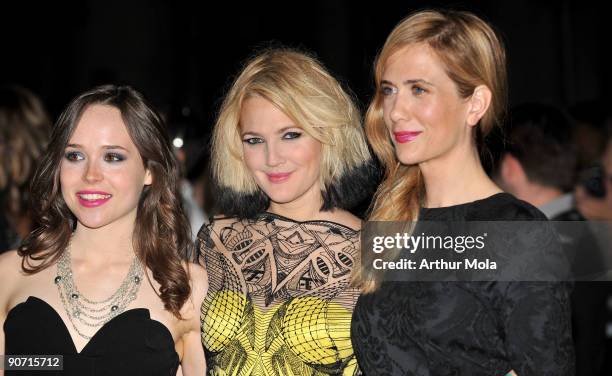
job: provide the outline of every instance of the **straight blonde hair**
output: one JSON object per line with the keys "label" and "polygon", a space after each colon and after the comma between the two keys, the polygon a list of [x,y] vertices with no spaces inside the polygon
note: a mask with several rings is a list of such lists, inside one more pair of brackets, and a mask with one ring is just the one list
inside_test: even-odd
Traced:
{"label": "straight blonde hair", "polygon": [[[419,167],[415,165],[403,165],[398,161],[383,118],[381,87],[382,75],[388,59],[399,50],[409,45],[421,43],[428,45],[444,65],[447,75],[456,85],[459,95],[463,98],[469,98],[477,86],[485,85],[492,91],[491,104],[474,131],[474,146],[482,151],[484,147],[484,138],[494,127],[499,125],[506,110],[507,94],[506,61],[504,46],[490,25],[472,13],[460,11],[447,11],[425,10],[411,14],[397,25],[388,37],[375,62],[374,70],[376,90],[365,117],[366,134],[374,152],[384,166],[385,176],[375,195],[368,220],[376,221],[417,221],[424,191],[424,187]],[[362,283],[365,292],[372,292],[378,287],[381,277],[379,272],[370,267],[373,261],[367,258],[372,255],[364,254],[363,266],[355,278]],[[396,259],[399,251],[385,253],[385,258]]]}

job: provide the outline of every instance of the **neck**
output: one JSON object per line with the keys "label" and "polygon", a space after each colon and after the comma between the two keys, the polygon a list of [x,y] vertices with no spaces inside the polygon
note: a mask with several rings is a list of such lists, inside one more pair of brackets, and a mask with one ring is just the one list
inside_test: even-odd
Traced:
{"label": "neck", "polygon": [[71,253],[72,257],[81,258],[86,259],[94,263],[109,263],[128,260],[133,258],[135,253],[132,243],[135,219],[135,213],[98,228],[89,228],[78,222],[71,241]]}
{"label": "neck", "polygon": [[277,203],[272,200],[268,210],[269,212],[299,221],[303,221],[316,219],[320,214],[320,209],[323,202],[318,184],[314,184],[310,189],[297,199],[287,203]]}
{"label": "neck", "polygon": [[481,164],[476,148],[469,145],[462,148],[457,148],[452,150],[444,156],[419,164],[424,181],[426,194],[425,201],[425,207],[433,208],[451,206],[470,202],[488,197],[496,193],[502,192],[486,174]]}
{"label": "neck", "polygon": [[528,202],[536,207],[540,207],[547,204],[563,195],[563,192],[557,188],[544,186],[537,184],[530,183],[520,189],[517,189],[515,194],[517,198]]}

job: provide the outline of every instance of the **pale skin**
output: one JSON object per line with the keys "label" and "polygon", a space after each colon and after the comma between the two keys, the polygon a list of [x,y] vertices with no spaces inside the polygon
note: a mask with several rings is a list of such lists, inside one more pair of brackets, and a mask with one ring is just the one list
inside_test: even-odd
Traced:
{"label": "pale skin", "polygon": [[[502,191],[486,174],[481,164],[472,134],[474,129],[489,107],[492,94],[489,88],[484,85],[477,86],[470,97],[464,99],[460,96],[455,83],[448,76],[442,63],[432,50],[426,44],[412,44],[402,48],[390,56],[384,66],[381,82],[381,88],[383,96],[383,118],[396,148],[396,154],[400,162],[404,164],[418,165],[424,178],[425,192],[425,207],[434,208],[452,206],[486,198]],[[407,142],[401,142],[395,136],[399,132],[420,132],[417,137]],[[517,375],[512,371],[510,375]]]}
{"label": "pale skin", "polygon": [[[71,263],[75,282],[83,295],[94,300],[101,300],[113,294],[126,276],[135,253],[132,242],[138,199],[144,186],[152,183],[154,176],[144,168],[142,160],[124,125],[120,112],[116,108],[102,105],[92,105],[85,110],[66,148],[66,156],[60,165],[60,182],[64,199],[78,220],[71,243]],[[199,310],[207,290],[207,277],[203,267],[193,264],[183,264],[189,271],[192,293],[181,309],[182,321],[165,309],[162,300],[158,297],[159,285],[153,278],[150,270],[146,270],[148,278],[141,285],[136,298],[126,309],[147,308],[152,319],[162,323],[172,335],[184,375],[201,375],[205,373],[206,366],[200,338]],[[51,306],[65,323],[77,351],[81,352],[89,341],[77,334],[69,320],[55,284],[56,266],[52,266],[32,275],[26,275],[21,270],[21,259],[14,250],[0,256],[0,283],[3,287],[0,292],[0,325],[4,323],[7,313],[18,304],[26,301],[29,296],[40,298]],[[92,208],[79,204],[78,191],[101,191],[113,196],[103,205]],[[0,353],[4,354],[4,331],[0,335]],[[92,335],[98,330],[80,326],[80,330]]]}
{"label": "pale skin", "polygon": [[[258,185],[270,199],[268,211],[280,215],[299,221],[312,220],[330,220],[358,230],[361,226],[361,221],[349,212],[339,209],[328,211],[321,211],[322,199],[319,178],[321,143],[296,124],[290,118],[271,102],[259,96],[247,98],[243,103],[240,115],[240,133],[243,143],[243,157],[250,172]],[[285,178],[275,180],[274,174],[290,174]]]}
{"label": "pale skin", "polygon": [[444,207],[469,202],[490,196],[501,191],[486,174],[480,162],[477,150],[472,137],[472,131],[489,106],[491,98],[491,91],[484,84],[476,87],[471,97],[463,99],[459,96],[456,86],[446,73],[440,61],[431,49],[422,43],[404,47],[391,56],[386,63],[382,79],[383,94],[387,91],[383,101],[383,116],[393,139],[393,131],[413,130],[422,132],[415,140],[407,143],[395,143],[399,160],[405,164],[418,164],[425,180],[427,207]]}

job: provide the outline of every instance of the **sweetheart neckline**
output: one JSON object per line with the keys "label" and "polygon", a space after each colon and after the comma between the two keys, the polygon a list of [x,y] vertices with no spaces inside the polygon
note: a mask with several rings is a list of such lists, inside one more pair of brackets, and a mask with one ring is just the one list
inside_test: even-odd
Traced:
{"label": "sweetheart neckline", "polygon": [[114,317],[99,328],[81,349],[82,350],[78,351],[76,345],[68,327],[60,315],[55,308],[45,301],[35,296],[30,295],[24,302],[19,303],[13,307],[8,312],[5,319],[5,324],[11,314],[16,308],[29,302],[39,302],[54,314],[52,315],[58,320],[61,325],[60,326],[69,340],[73,350],[76,355],[83,355],[90,346],[90,344],[100,336],[99,333],[106,331],[110,325],[116,321],[137,313],[144,313],[147,319],[154,323],[155,323],[162,327],[172,343],[174,345],[174,339],[169,329],[161,322],[150,317],[150,310],[146,308],[131,308],[121,313]]}

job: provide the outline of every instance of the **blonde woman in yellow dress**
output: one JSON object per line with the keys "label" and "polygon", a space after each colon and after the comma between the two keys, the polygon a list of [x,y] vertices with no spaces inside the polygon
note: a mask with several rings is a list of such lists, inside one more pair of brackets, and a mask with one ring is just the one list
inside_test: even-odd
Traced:
{"label": "blonde woman in yellow dress", "polygon": [[202,306],[202,339],[211,375],[352,375],[358,372],[350,338],[351,316],[359,291],[349,286],[351,273],[358,263],[360,219],[346,211],[366,197],[373,182],[371,158],[364,137],[359,114],[351,98],[315,58],[303,53],[286,49],[273,49],[264,51],[250,60],[235,80],[222,105],[213,135],[212,156],[213,175],[218,186],[220,207],[223,213],[202,228],[199,234],[199,248],[209,274],[209,291]]}

